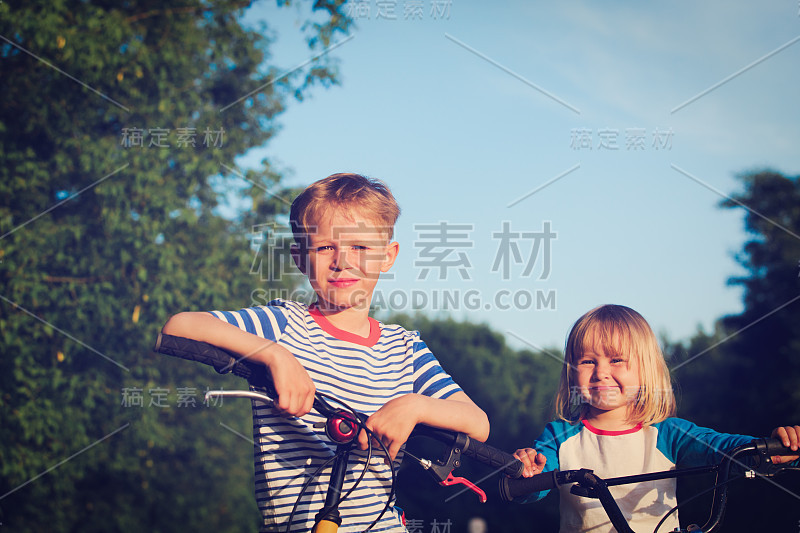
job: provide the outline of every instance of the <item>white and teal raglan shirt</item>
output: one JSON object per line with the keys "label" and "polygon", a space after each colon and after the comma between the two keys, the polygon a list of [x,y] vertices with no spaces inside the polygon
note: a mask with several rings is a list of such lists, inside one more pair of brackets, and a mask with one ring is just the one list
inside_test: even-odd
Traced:
{"label": "white and teal raglan shirt", "polygon": [[[443,369],[417,333],[408,331],[397,325],[386,325],[370,318],[370,335],[363,338],[336,328],[314,308],[293,301],[273,300],[266,305],[229,312],[213,311],[213,315],[250,333],[274,341],[288,349],[307,370],[318,391],[341,399],[357,411],[371,415],[391,399],[410,393],[417,393],[437,398],[446,398],[461,389]],[[280,416],[260,402],[253,401],[253,427],[255,450],[255,495],[263,520],[262,531],[283,531],[303,485],[324,462],[334,455],[335,446],[316,423],[325,420],[314,411],[301,418]],[[390,492],[391,473],[382,453],[375,453],[364,478],[355,491],[339,506],[343,521],[340,533],[362,532],[378,515],[384,507]],[[322,478],[314,479],[302,497],[292,521],[292,531],[309,531],[313,524],[314,515],[322,508],[330,469],[326,468]],[[390,508],[371,531],[406,532],[396,510]],[[351,453],[351,468],[346,478],[344,490],[348,491],[364,467],[367,453],[357,450]],[[402,450],[395,461],[398,465],[402,455]]]}
{"label": "white and teal raglan shirt", "polygon": [[[733,447],[753,441],[753,437],[719,433],[678,418],[669,418],[659,423],[623,431],[605,431],[592,427],[586,420],[574,424],[563,421],[555,421],[548,424],[542,434],[531,447],[547,457],[545,471],[588,468],[601,478],[612,478],[682,468],[716,464],[723,458],[722,453]],[[611,487],[610,491],[634,531],[652,531],[664,515],[677,505],[675,478]],[[560,486],[560,532],[565,533],[588,532],[597,533],[614,532],[613,528],[599,500],[570,494],[571,485]],[[679,525],[677,512],[670,515],[660,531],[671,531]],[[532,494],[521,502],[525,503],[543,498],[549,491]]]}

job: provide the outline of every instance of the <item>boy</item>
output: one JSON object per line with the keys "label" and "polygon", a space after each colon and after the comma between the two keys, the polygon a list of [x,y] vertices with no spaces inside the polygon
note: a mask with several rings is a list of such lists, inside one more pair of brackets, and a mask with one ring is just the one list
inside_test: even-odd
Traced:
{"label": "boy", "polygon": [[[385,184],[356,174],[334,174],[309,186],[292,204],[290,219],[294,236],[293,259],[316,293],[316,302],[310,306],[277,299],[265,306],[224,313],[179,313],[166,322],[163,333],[204,341],[264,364],[272,375],[279,398],[273,410],[254,404],[256,497],[264,522],[264,531],[283,531],[304,482],[333,454],[334,446],[314,423],[321,418],[310,412],[315,389],[342,399],[357,410],[370,415],[366,424],[388,448],[393,460],[417,423],[461,431],[483,442],[489,435],[489,420],[441,367],[417,334],[395,325],[384,325],[367,316],[378,277],[392,267],[400,246],[392,241],[394,225],[399,214],[397,203]],[[380,461],[372,461],[362,483],[339,508],[344,522],[340,531],[363,531],[383,510],[390,488],[389,466]],[[292,530],[310,531],[315,513],[322,507],[324,492],[314,484],[304,496],[292,521]],[[397,511],[387,512],[371,531],[405,531]],[[362,472],[365,453],[357,453],[361,463],[351,471]],[[361,450],[368,448],[364,431],[358,439]],[[347,475],[346,489],[353,476]]]}

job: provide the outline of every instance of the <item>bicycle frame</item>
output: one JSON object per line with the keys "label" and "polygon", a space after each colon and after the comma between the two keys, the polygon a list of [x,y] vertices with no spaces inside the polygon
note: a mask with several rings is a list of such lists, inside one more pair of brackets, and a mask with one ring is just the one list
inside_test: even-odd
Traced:
{"label": "bicycle frame", "polygon": [[[341,401],[317,392],[313,406],[314,410],[326,418],[325,431],[330,440],[337,444],[324,504],[315,517],[314,533],[334,533],[341,524],[338,506],[350,493],[341,496],[350,454],[360,431],[365,430],[371,438],[371,433],[365,425],[368,416],[354,411]],[[486,498],[485,493],[467,479],[452,476],[453,470],[461,465],[461,455],[470,457],[512,477],[521,477],[523,464],[511,455],[478,441],[472,440],[465,434],[418,424],[411,436],[422,436],[441,442],[447,449],[443,460],[421,459],[407,453],[410,458],[419,462],[440,485],[462,484],[479,495],[483,502]],[[265,367],[240,359],[212,345],[189,339],[160,334],[153,351],[213,366],[219,374],[231,373],[246,379],[256,391],[208,391],[208,395],[243,397],[258,400],[270,404],[277,394]],[[394,464],[390,463],[392,475],[391,490],[385,508],[367,529],[371,529],[381,519],[394,497],[395,469]],[[372,439],[368,437],[367,466],[372,455]],[[374,439],[389,457],[388,449],[378,439]],[[330,401],[340,404],[343,408],[334,407]],[[366,472],[366,468],[356,482],[356,486]],[[291,527],[291,515],[287,525],[287,532]]]}

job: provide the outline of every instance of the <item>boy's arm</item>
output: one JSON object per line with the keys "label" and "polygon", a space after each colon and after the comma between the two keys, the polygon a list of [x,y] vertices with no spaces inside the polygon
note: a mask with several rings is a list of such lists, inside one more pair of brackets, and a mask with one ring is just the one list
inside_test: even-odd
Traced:
{"label": "boy's arm", "polygon": [[205,342],[239,355],[245,358],[265,365],[271,374],[278,397],[275,406],[282,413],[294,416],[303,416],[311,410],[314,398],[315,387],[307,372],[292,354],[287,349],[273,341],[251,334],[221,320],[206,312],[182,312],[171,317],[163,327],[162,332],[166,334]]}
{"label": "boy's arm", "polygon": [[[388,448],[392,459],[396,456],[400,448],[407,440],[415,425],[421,423],[431,426],[465,433],[469,436],[482,442],[488,438],[490,426],[487,415],[462,391],[457,391],[445,399],[440,399],[415,393],[407,394],[391,400],[368,418],[366,424]],[[360,449],[367,449],[367,435],[363,431],[359,436]]]}

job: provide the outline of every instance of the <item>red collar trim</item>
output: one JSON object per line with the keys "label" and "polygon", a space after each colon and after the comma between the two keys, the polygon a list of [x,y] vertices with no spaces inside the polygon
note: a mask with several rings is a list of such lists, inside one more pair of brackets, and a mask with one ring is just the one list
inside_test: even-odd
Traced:
{"label": "red collar trim", "polygon": [[642,429],[642,424],[640,423],[634,427],[629,429],[616,431],[599,429],[590,424],[587,420],[581,420],[582,424],[591,432],[598,435],[612,436],[616,436],[630,434],[634,433]]}
{"label": "red collar trim", "polygon": [[380,325],[374,318],[368,317],[370,328],[370,334],[366,337],[362,337],[342,329],[338,328],[329,321],[314,305],[309,307],[309,312],[319,326],[327,333],[340,340],[356,344],[367,347],[371,347],[375,345],[379,339],[381,334]]}

